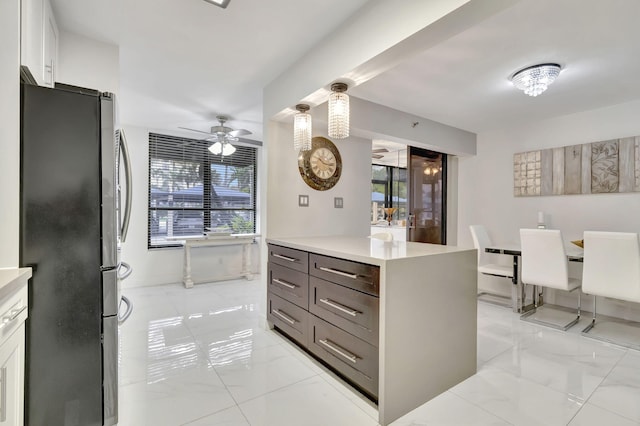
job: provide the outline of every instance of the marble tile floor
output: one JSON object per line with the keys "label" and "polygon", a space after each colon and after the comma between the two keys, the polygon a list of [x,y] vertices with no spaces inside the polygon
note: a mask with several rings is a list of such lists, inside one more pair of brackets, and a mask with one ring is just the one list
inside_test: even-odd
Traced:
{"label": "marble tile floor", "polygon": [[[177,284],[173,285],[128,289],[124,292],[134,303],[134,313],[120,329],[120,347],[119,426],[208,426],[221,425],[308,426],[377,426],[377,412],[375,406],[355,392],[345,383],[278,334],[266,328],[265,320],[265,289],[259,277],[252,281],[239,280],[198,285],[188,290]],[[583,337],[579,333],[588,323],[587,317],[566,333],[521,321],[510,309],[482,302],[478,306],[478,373],[394,422],[394,426],[423,425],[605,425],[609,426],[640,425],[640,352]]]}

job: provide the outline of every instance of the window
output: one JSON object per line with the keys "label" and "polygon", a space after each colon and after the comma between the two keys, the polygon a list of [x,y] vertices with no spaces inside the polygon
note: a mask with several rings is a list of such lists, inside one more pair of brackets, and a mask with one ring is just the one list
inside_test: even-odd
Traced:
{"label": "window", "polygon": [[394,220],[399,219],[406,218],[407,214],[407,185],[406,187],[407,175],[406,168],[394,167],[372,164],[372,186],[371,190],[372,212],[372,222],[376,222],[380,220],[386,220],[385,214],[382,208],[387,207],[395,207],[399,209],[393,216]]}
{"label": "window", "polygon": [[175,242],[167,237],[200,236],[207,230],[235,233],[255,233],[256,202],[257,148],[233,144],[237,150],[230,156],[212,155],[207,148],[211,142],[149,133],[149,171],[148,248],[175,246]]}

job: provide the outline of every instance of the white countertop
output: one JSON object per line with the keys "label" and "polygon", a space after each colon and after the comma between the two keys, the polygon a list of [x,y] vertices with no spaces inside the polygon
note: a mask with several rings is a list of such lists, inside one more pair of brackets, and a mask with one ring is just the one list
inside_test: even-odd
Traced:
{"label": "white countertop", "polygon": [[389,261],[416,257],[437,255],[474,250],[468,248],[422,243],[399,241],[384,241],[363,237],[327,236],[324,237],[267,238],[267,242],[292,248],[316,253],[380,266]]}
{"label": "white countertop", "polygon": [[4,269],[0,269],[0,300],[8,296],[18,289],[24,284],[26,285],[27,281],[32,275],[32,268],[8,268]]}

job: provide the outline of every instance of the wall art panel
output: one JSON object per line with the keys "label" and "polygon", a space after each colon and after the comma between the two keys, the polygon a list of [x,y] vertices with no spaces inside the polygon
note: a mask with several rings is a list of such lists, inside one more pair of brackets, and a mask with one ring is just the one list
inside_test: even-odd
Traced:
{"label": "wall art panel", "polygon": [[529,196],[629,192],[640,192],[640,135],[611,140],[519,153],[514,154],[514,197]]}
{"label": "wall art panel", "polygon": [[592,193],[605,193],[618,192],[619,178],[619,170],[618,141],[606,141],[591,143],[592,159],[592,168],[591,189]]}

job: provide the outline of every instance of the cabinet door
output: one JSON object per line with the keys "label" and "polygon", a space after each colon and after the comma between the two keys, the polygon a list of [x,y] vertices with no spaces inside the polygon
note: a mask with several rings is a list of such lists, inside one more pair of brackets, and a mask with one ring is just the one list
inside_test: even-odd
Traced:
{"label": "cabinet door", "polygon": [[32,75],[38,84],[43,84],[43,43],[44,37],[43,33],[44,13],[44,0],[21,0],[21,41],[20,45],[21,57],[21,64],[28,67]]}
{"label": "cabinet door", "polygon": [[24,391],[24,367],[25,333],[25,327],[23,322],[15,331],[0,347],[0,425],[5,426],[14,426],[23,424]]}
{"label": "cabinet door", "polygon": [[43,42],[43,84],[49,87],[53,87],[55,83],[56,70],[57,64],[58,29],[49,1],[45,0],[44,28],[43,33],[44,37]]}

